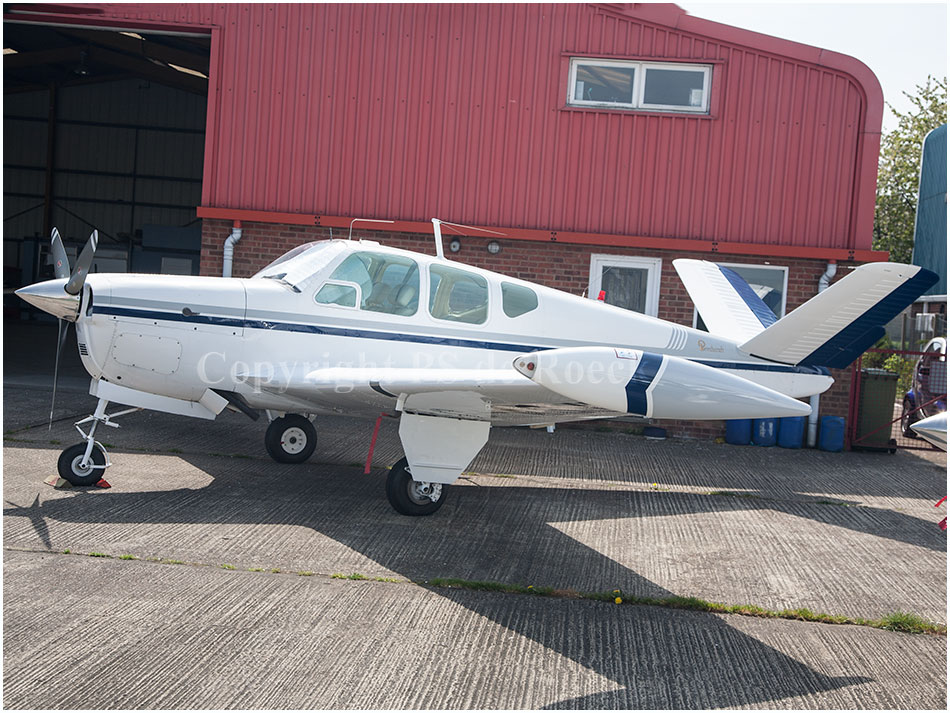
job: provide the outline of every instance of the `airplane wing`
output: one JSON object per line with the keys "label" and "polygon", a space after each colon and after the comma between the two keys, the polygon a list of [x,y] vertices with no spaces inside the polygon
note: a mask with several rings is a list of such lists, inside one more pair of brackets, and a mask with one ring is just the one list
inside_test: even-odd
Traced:
{"label": "airplane wing", "polygon": [[527,378],[513,369],[455,369],[368,367],[333,367],[313,369],[296,369],[286,373],[246,373],[238,376],[252,391],[262,391],[281,396],[294,403],[327,411],[370,414],[399,410],[426,416],[486,421],[496,425],[540,425],[560,422],[619,416],[623,414],[568,399]]}

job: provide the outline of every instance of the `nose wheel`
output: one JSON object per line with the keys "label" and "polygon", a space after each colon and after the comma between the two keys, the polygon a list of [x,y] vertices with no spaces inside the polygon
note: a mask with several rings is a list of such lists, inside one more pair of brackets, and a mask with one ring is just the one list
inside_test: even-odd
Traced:
{"label": "nose wheel", "polygon": [[390,503],[395,510],[401,514],[411,516],[418,516],[429,515],[435,512],[443,505],[446,495],[446,487],[442,484],[413,481],[407,459],[402,457],[391,469],[386,481],[386,492]]}
{"label": "nose wheel", "polygon": [[61,454],[58,461],[58,474],[64,479],[75,486],[87,486],[94,485],[101,480],[108,459],[104,450],[98,443],[94,443],[87,459],[86,455],[87,443],[82,442],[74,445],[64,450]]}
{"label": "nose wheel", "polygon": [[265,446],[268,453],[275,461],[282,463],[301,463],[307,460],[315,450],[317,439],[316,431],[310,420],[303,416],[295,414],[289,414],[274,420],[269,424],[265,436]]}

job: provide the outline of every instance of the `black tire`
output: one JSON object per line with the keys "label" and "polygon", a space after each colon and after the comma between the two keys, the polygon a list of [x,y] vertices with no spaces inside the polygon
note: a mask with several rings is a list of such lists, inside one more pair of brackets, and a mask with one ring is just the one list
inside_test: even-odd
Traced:
{"label": "black tire", "polygon": [[[94,485],[102,479],[104,472],[103,468],[80,468],[79,464],[85,453],[86,443],[82,442],[72,446],[64,450],[61,454],[58,461],[58,471],[60,476],[74,486],[87,486]],[[94,445],[90,457],[93,464],[99,466],[104,466],[106,462],[106,455],[98,445]]]}
{"label": "black tire", "polygon": [[423,485],[413,480],[409,468],[407,459],[403,458],[392,467],[387,478],[386,487],[387,498],[394,509],[401,514],[409,516],[419,516],[430,515],[437,511],[444,503],[446,495],[446,486],[438,484],[424,484],[440,488],[440,492],[437,500],[433,501],[420,491]]}
{"label": "black tire", "polygon": [[914,412],[914,407],[910,400],[904,397],[902,408],[901,423],[902,432],[905,437],[914,439],[918,438],[917,434],[909,427],[919,420],[919,412]]}
{"label": "black tire", "polygon": [[280,463],[303,463],[314,453],[317,441],[316,430],[308,418],[295,414],[290,414],[284,417],[278,418],[269,424],[265,437],[265,446],[268,453],[274,460]]}

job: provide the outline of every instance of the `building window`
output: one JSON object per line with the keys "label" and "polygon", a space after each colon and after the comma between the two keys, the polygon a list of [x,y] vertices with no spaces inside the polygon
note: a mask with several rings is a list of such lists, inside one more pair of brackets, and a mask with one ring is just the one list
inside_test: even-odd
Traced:
{"label": "building window", "polygon": [[637,62],[572,58],[570,68],[568,104],[572,105],[656,111],[708,113],[711,75],[711,66],[670,63]]}
{"label": "building window", "polygon": [[591,257],[589,292],[590,298],[597,299],[603,290],[605,303],[652,316],[657,316],[659,297],[659,282],[662,260],[658,258],[646,258],[596,254]]}
{"label": "building window", "polygon": [[[729,263],[719,263],[735,272],[746,281],[756,294],[775,315],[779,319],[785,316],[788,273],[788,268],[783,266],[733,264]],[[704,331],[709,331],[699,314],[694,307],[694,327]]]}

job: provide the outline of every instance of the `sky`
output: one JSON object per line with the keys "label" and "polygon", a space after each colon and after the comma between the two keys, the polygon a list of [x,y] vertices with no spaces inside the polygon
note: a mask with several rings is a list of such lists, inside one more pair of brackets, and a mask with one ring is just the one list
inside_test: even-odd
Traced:
{"label": "sky", "polygon": [[[736,3],[688,2],[678,4],[691,15],[838,52],[859,59],[873,71],[881,84],[885,101],[900,111],[909,111],[913,106],[901,92],[915,93],[915,86],[925,84],[928,74],[943,79],[947,74],[947,3],[800,3],[776,2]],[[896,129],[897,121],[890,109],[884,108],[883,132]]]}

